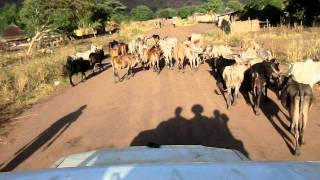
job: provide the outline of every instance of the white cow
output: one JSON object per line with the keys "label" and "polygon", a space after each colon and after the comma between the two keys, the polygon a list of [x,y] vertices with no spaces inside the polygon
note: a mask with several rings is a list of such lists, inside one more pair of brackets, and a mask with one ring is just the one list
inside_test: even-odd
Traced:
{"label": "white cow", "polygon": [[91,49],[84,52],[80,52],[76,53],[75,57],[76,56],[78,58],[83,58],[85,60],[90,60],[89,55],[90,57],[90,54],[95,52],[99,49],[98,48],[97,46],[92,44],[91,47]]}
{"label": "white cow", "polygon": [[178,41],[176,38],[169,37],[165,37],[167,38],[162,39],[159,41],[159,45],[163,53],[164,58],[167,66],[169,67],[167,68],[173,68],[173,62],[172,60],[173,50],[176,46]]}
{"label": "white cow", "polygon": [[288,74],[293,76],[293,79],[298,82],[301,83],[310,85],[312,88],[316,83],[320,82],[320,62],[316,62],[311,59],[307,59],[306,61],[302,62],[297,62],[293,63],[290,65]]}

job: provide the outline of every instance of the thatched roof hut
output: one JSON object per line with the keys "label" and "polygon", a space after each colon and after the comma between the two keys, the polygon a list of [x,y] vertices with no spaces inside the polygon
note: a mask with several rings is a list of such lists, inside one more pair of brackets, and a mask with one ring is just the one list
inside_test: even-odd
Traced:
{"label": "thatched roof hut", "polygon": [[26,36],[23,30],[17,26],[13,24],[12,24],[8,26],[1,35],[2,38],[6,41],[8,41],[24,39],[26,38]]}

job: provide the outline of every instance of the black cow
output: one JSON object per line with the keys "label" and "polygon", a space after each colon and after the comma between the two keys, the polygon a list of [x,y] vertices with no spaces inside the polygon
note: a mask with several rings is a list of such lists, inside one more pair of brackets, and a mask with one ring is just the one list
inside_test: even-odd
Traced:
{"label": "black cow", "polygon": [[267,89],[270,88],[271,84],[274,84],[276,80],[279,76],[279,64],[276,60],[266,61],[265,59],[265,61],[255,64],[250,67],[246,73],[245,78],[249,80],[250,82],[250,89],[253,95],[253,102],[254,110],[256,115],[260,115],[259,109],[260,105],[261,98],[263,94],[265,95],[265,99],[267,99]]}
{"label": "black cow", "polygon": [[99,69],[102,70],[103,66],[102,67],[102,62],[104,59],[105,58],[103,49],[98,49],[100,50],[96,50],[96,52],[91,53],[89,56],[89,57],[93,71],[94,74],[94,68],[96,64],[99,64]]}
{"label": "black cow", "polygon": [[222,57],[217,58],[213,59],[213,64],[211,64],[211,66],[213,70],[213,74],[217,81],[217,85],[220,91],[223,92],[226,88],[225,82],[223,81],[223,77],[222,75],[225,68],[225,67],[230,66],[236,63],[237,62],[233,59],[226,59]]}
{"label": "black cow", "polygon": [[110,42],[109,43],[109,48],[113,48],[117,47],[120,43],[118,41],[114,40]]}
{"label": "black cow", "polygon": [[282,83],[280,96],[282,104],[287,108],[290,113],[291,123],[290,129],[294,134],[295,139],[295,143],[294,154],[299,156],[300,152],[300,145],[305,144],[304,137],[304,132],[308,120],[309,110],[312,104],[313,96],[312,88],[310,85],[299,83],[292,79],[292,77],[281,77],[285,80]]}
{"label": "black cow", "polygon": [[86,75],[85,74],[88,70],[92,69],[92,66],[90,61],[88,60],[83,60],[83,58],[75,58],[68,56],[67,58],[67,62],[65,66],[67,71],[68,71],[70,83],[73,86],[75,86],[72,80],[72,76],[80,72],[82,73],[82,80],[87,79]]}

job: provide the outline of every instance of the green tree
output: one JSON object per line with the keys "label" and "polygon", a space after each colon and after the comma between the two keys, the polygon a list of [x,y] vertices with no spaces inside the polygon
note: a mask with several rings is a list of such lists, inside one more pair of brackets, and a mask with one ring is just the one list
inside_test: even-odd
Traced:
{"label": "green tree", "polygon": [[167,9],[161,9],[156,12],[156,16],[158,17],[165,18],[169,18],[177,16],[178,12],[174,9],[170,8],[165,8]]}
{"label": "green tree", "polygon": [[133,19],[135,20],[139,20],[143,21],[144,20],[148,20],[154,18],[154,13],[151,9],[144,5],[139,5],[132,9],[130,13]]}
{"label": "green tree", "polygon": [[96,2],[95,9],[93,13],[92,21],[94,21],[102,23],[108,20],[113,16],[118,16],[122,15],[125,11],[126,10],[126,6],[122,4],[119,0],[97,0]]}
{"label": "green tree", "polygon": [[0,9],[0,33],[9,25],[17,22],[17,18],[18,10],[15,4],[6,4],[1,8]]}
{"label": "green tree", "polygon": [[205,8],[206,12],[212,12],[210,13],[214,12],[216,13],[222,11],[224,8],[224,4],[222,0],[207,0],[207,2],[201,5],[204,10]]}
{"label": "green tree", "polygon": [[20,22],[24,25],[27,32],[32,38],[29,48],[28,52],[29,54],[33,44],[36,40],[40,40],[45,35],[53,32],[57,32],[63,34],[70,34],[73,30],[77,28],[80,20],[86,19],[89,15],[94,9],[95,5],[93,0],[36,0],[25,0],[22,7],[20,11]]}
{"label": "green tree", "polygon": [[240,2],[237,0],[231,0],[226,3],[226,7],[227,7],[234,10],[241,11],[243,10],[244,5]]}
{"label": "green tree", "polygon": [[320,16],[320,4],[319,0],[305,0],[307,1],[299,0],[285,0],[284,5],[285,3],[285,8],[284,8],[286,13],[291,20],[291,21],[298,22],[304,21],[306,25],[311,26],[315,17]]}
{"label": "green tree", "polygon": [[194,7],[186,6],[185,7],[179,8],[177,11],[178,16],[180,16],[182,18],[187,18],[187,17],[192,15],[195,11],[195,8]]}

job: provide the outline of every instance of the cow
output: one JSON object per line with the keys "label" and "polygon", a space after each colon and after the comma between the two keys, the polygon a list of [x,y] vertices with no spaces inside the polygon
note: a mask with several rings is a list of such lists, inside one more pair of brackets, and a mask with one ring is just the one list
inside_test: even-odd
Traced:
{"label": "cow", "polygon": [[113,68],[114,76],[114,81],[115,83],[123,81],[121,80],[123,79],[119,77],[118,71],[126,68],[127,72],[125,76],[127,80],[128,79],[131,77],[133,77],[133,73],[132,70],[139,62],[138,58],[136,55],[126,54],[125,55],[121,55],[117,56],[112,59],[111,58],[111,63]]}
{"label": "cow", "polygon": [[309,111],[312,105],[313,97],[312,87],[308,84],[300,83],[294,80],[292,76],[284,77],[282,82],[281,99],[282,104],[289,110],[291,122],[290,129],[294,134],[295,140],[294,155],[300,155],[300,146],[305,143],[304,137],[304,133],[308,120]]}
{"label": "cow", "polygon": [[265,95],[265,99],[267,99],[267,89],[270,88],[271,84],[275,84],[275,82],[279,76],[279,63],[274,59],[270,61],[265,60],[259,63],[257,63],[253,65],[248,69],[246,77],[250,82],[250,89],[253,95],[253,103],[254,111],[256,115],[260,115],[260,110],[259,110],[261,98],[263,94]]}
{"label": "cow", "polygon": [[173,56],[175,60],[177,63],[177,64],[179,71],[184,69],[184,64],[186,57],[186,51],[187,45],[183,43],[178,43],[176,47],[174,48],[173,52]]}
{"label": "cow", "polygon": [[81,58],[85,60],[89,60],[90,59],[89,56],[91,53],[96,52],[97,48],[98,50],[97,46],[92,44],[90,50],[82,52],[80,52],[76,53],[76,54],[75,56],[79,58]]}
{"label": "cow", "polygon": [[160,48],[157,46],[155,46],[150,49],[149,48],[148,55],[149,67],[152,68],[153,68],[153,70],[159,74],[160,72],[160,67],[159,63],[162,56],[162,52]]}
{"label": "cow", "polygon": [[305,84],[309,84],[312,88],[316,83],[320,82],[320,62],[316,62],[311,59],[307,59],[306,61],[301,62],[297,62],[293,63],[290,65],[288,75],[292,75],[292,78],[298,82],[301,83]]}
{"label": "cow", "polygon": [[119,45],[119,54],[124,55],[128,54],[128,45],[129,44],[121,43]]}
{"label": "cow", "polygon": [[76,86],[75,85],[72,80],[72,76],[80,72],[82,73],[82,81],[86,79],[87,79],[85,72],[86,72],[92,68],[91,62],[89,60],[85,60],[81,57],[73,57],[69,56],[68,55],[67,60],[65,67],[69,75],[69,80],[71,85],[74,86]]}
{"label": "cow", "polygon": [[227,66],[225,67],[222,74],[223,80],[225,84],[226,88],[227,89],[223,91],[226,92],[227,109],[228,107],[229,109],[230,105],[236,105],[238,97],[239,90],[242,82],[244,78],[244,74],[246,70],[250,67],[250,64],[245,64],[237,63],[229,66]]}
{"label": "cow", "polygon": [[118,41],[114,40],[110,42],[109,43],[109,48],[114,48],[118,47],[119,43]]}
{"label": "cow", "polygon": [[109,48],[109,54],[111,58],[111,60],[120,55],[119,50],[119,48],[117,47],[113,47],[115,48]]}
{"label": "cow", "polygon": [[194,71],[198,70],[198,68],[201,62],[198,51],[197,50],[197,49],[193,43],[189,43],[191,44],[188,44],[186,49],[185,51],[185,55],[186,59],[188,59],[190,66],[191,70],[195,70]]}
{"label": "cow", "polygon": [[159,40],[159,45],[162,51],[163,51],[163,55],[165,60],[166,65],[170,70],[170,68],[173,69],[173,56],[172,58],[173,53],[173,49],[177,44],[177,39],[175,38],[166,37],[166,38]]}
{"label": "cow", "polygon": [[144,38],[144,44],[148,46],[149,48],[153,48],[152,47],[157,45],[160,39],[159,35],[153,35],[152,37]]}
{"label": "cow", "polygon": [[104,59],[105,58],[103,49],[98,49],[100,50],[96,50],[96,52],[94,52],[89,55],[89,57],[93,71],[93,73],[95,73],[94,71],[96,63],[97,64],[99,64],[99,69],[102,70],[103,66],[102,67],[102,62]]}

